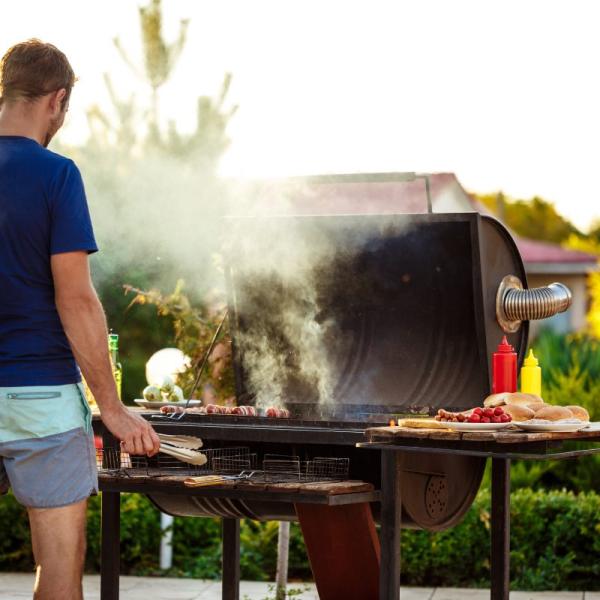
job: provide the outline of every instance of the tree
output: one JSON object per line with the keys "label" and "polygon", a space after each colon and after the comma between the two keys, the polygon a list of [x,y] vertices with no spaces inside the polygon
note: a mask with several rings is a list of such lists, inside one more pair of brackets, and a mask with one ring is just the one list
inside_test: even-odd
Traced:
{"label": "tree", "polygon": [[177,341],[171,329],[176,320],[173,314],[158,319],[155,307],[146,304],[126,311],[131,299],[123,295],[123,284],[129,284],[140,289],[173,289],[181,277],[187,281],[186,292],[190,302],[203,305],[206,296],[221,278],[213,258],[219,247],[218,217],[223,213],[223,192],[216,174],[217,164],[229,144],[227,127],[237,108],[227,102],[232,75],[225,74],[222,86],[215,96],[198,98],[196,127],[189,135],[178,132],[174,123],[164,123],[159,114],[158,99],[185,47],[189,22],[181,19],[178,37],[172,43],[165,40],[163,33],[163,12],[160,0],[152,0],[139,11],[144,66],[136,66],[129,58],[123,44],[117,39],[113,40],[121,57],[146,84],[147,96],[140,101],[134,94],[116,90],[108,74],[105,79],[110,101],[110,107],[91,106],[88,111],[89,137],[82,146],[58,149],[73,157],[81,168],[101,253],[92,258],[94,281],[104,304],[109,323],[122,337],[121,347],[124,365],[123,398],[137,398],[144,386],[144,364],[153,351]]}
{"label": "tree", "polygon": [[517,234],[523,237],[555,243],[563,243],[573,234],[582,235],[580,231],[569,221],[556,211],[554,204],[536,196],[530,200],[512,200],[500,192],[495,194],[477,195],[477,199]]}
{"label": "tree", "polygon": [[[588,289],[590,296],[590,307],[587,317],[590,334],[600,340],[600,273],[593,272],[588,274]],[[600,239],[594,237],[591,233],[589,236],[578,235],[572,235],[565,244],[568,248],[596,255],[600,262]]]}

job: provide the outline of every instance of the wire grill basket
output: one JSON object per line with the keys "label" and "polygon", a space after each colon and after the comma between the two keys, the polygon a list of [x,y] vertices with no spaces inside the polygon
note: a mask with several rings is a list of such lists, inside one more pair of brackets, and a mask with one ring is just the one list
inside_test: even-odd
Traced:
{"label": "wire grill basket", "polygon": [[98,449],[96,453],[97,465],[101,473],[108,473],[120,476],[135,476],[156,477],[168,475],[178,475],[193,476],[204,474],[225,472],[218,469],[226,469],[231,473],[250,468],[256,463],[256,455],[250,454],[249,449],[241,447],[232,447],[228,448],[202,449],[201,451],[207,458],[207,462],[202,465],[193,465],[161,453],[153,457],[139,456],[130,455],[117,448]]}
{"label": "wire grill basket", "polygon": [[192,476],[215,474],[234,478],[249,479],[257,483],[302,483],[335,481],[346,480],[349,475],[349,458],[318,457],[304,461],[296,456],[265,454],[259,467],[259,458],[246,447],[231,447],[227,448],[204,449],[200,451],[207,456],[207,462],[203,465],[192,465],[161,453],[154,457],[136,456],[126,453],[117,448],[98,449],[96,454],[98,470],[102,473],[120,477],[158,477],[174,475]]}

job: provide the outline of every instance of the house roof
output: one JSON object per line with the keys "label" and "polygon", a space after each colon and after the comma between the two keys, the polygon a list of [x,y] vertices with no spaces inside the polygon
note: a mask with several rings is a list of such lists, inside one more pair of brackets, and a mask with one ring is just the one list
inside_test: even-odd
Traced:
{"label": "house roof", "polygon": [[[364,174],[357,174],[305,177],[271,181],[261,192],[261,197],[275,202],[270,206],[277,206],[277,202],[285,198],[284,209],[300,215],[317,214],[379,214],[422,213],[428,211],[425,180],[410,173],[388,173]],[[558,245],[517,236],[511,231],[529,273],[583,273],[598,269],[598,257],[592,254],[566,249]],[[434,212],[476,212],[495,217],[488,209],[462,187],[454,173],[428,173],[431,198]]]}
{"label": "house roof", "polygon": [[[520,236],[511,231],[524,262],[529,273],[536,274],[576,274],[599,270],[599,257],[589,253],[568,249],[554,243],[531,239]],[[495,217],[488,208],[474,198],[471,194],[467,194],[474,209],[480,213]],[[502,223],[509,229],[507,225]]]}
{"label": "house roof", "polygon": [[556,263],[560,262],[578,264],[585,263],[585,264],[597,262],[598,258],[594,255],[579,251],[564,248],[556,244],[519,237],[516,237],[517,244],[526,262],[539,263]]}

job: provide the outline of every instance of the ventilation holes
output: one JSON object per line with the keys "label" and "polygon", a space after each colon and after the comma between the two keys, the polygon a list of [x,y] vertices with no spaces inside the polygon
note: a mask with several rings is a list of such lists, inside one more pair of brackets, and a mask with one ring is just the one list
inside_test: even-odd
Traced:
{"label": "ventilation holes", "polygon": [[431,519],[436,520],[443,519],[446,515],[448,503],[448,488],[445,476],[438,476],[434,475],[429,478],[425,492],[425,501],[427,513]]}

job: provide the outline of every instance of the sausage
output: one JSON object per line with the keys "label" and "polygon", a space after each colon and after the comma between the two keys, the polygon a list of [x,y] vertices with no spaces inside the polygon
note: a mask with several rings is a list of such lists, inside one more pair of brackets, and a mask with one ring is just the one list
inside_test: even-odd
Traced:
{"label": "sausage", "polygon": [[290,411],[284,408],[272,407],[268,407],[265,412],[265,416],[271,418],[290,418]]}
{"label": "sausage", "polygon": [[245,416],[256,416],[256,409],[252,406],[241,405],[233,408],[231,412],[236,415]]}

